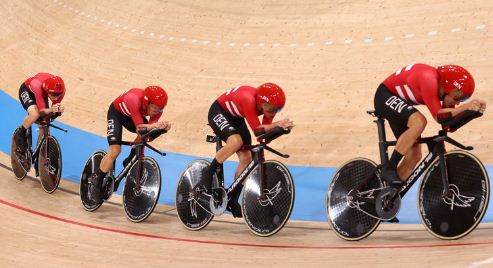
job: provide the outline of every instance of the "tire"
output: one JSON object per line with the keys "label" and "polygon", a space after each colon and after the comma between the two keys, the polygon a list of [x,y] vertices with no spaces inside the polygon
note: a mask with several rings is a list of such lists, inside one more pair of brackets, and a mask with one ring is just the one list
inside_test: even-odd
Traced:
{"label": "tire", "polygon": [[49,135],[43,142],[40,149],[38,159],[38,163],[39,173],[41,185],[44,191],[51,194],[57,189],[60,182],[61,175],[62,171],[62,159],[60,146],[56,138]]}
{"label": "tire", "polygon": [[16,128],[12,136],[11,141],[11,149],[10,154],[11,162],[11,166],[16,179],[21,180],[23,180],[26,176],[30,169],[31,168],[32,158],[30,150],[27,150],[23,156],[19,155],[17,151],[16,137],[20,128]]}
{"label": "tire", "polygon": [[[210,208],[209,200],[195,199],[189,200],[193,187],[200,181],[202,170],[211,164],[206,160],[194,160],[184,170],[181,175],[177,185],[176,195],[176,199],[175,199],[178,216],[184,227],[190,230],[195,231],[201,230],[210,223],[214,216],[203,208]],[[217,187],[218,183],[217,177],[213,176],[213,187]]]}
{"label": "tire", "polygon": [[246,223],[249,229],[256,235],[265,237],[273,235],[282,229],[290,217],[294,203],[295,193],[294,185],[292,177],[287,167],[278,161],[270,160],[265,162],[266,172],[266,186],[264,186],[264,192],[267,197],[265,201],[262,201],[259,187],[260,183],[260,176],[258,173],[258,166],[248,177],[243,191],[242,206],[242,212]]}
{"label": "tire", "polygon": [[80,183],[79,188],[79,193],[81,200],[82,206],[83,204],[84,209],[91,212],[97,210],[102,204],[102,202],[100,203],[95,202],[88,198],[88,189],[89,191],[88,181],[89,177],[98,170],[101,161],[106,154],[106,152],[102,150],[98,150],[93,153],[87,160],[81,175]]}
{"label": "tire", "polygon": [[138,161],[133,164],[128,173],[125,180],[125,184],[123,194],[123,204],[126,215],[129,220],[133,222],[141,222],[148,218],[152,213],[158,201],[161,189],[161,172],[158,163],[152,158],[146,156],[142,158],[142,168],[143,168],[141,180],[141,191],[137,193],[134,189],[137,176],[138,178],[139,163]]}
{"label": "tire", "polygon": [[352,241],[360,240],[370,235],[379,225],[381,220],[375,217],[368,215],[367,211],[372,215],[376,215],[375,207],[375,203],[360,203],[361,208],[350,207],[349,202],[347,197],[349,192],[355,189],[371,176],[374,176],[368,182],[359,192],[372,189],[383,187],[383,184],[378,177],[371,174],[375,174],[377,165],[371,160],[364,158],[356,158],[347,162],[335,172],[328,187],[326,199],[326,213],[328,221],[336,235],[345,240]]}
{"label": "tire", "polygon": [[439,162],[439,159],[436,159],[425,174],[419,188],[418,197],[418,206],[422,222],[431,234],[441,239],[450,240],[462,238],[474,230],[482,219],[488,207],[490,187],[488,175],[483,164],[475,156],[468,152],[459,150],[446,153],[445,157],[450,188],[453,193],[453,198],[442,198],[443,186]]}

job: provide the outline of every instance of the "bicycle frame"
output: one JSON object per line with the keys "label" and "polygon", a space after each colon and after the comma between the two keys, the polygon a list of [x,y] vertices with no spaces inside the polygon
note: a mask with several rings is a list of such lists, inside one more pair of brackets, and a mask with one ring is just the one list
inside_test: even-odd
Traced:
{"label": "bicycle frame", "polygon": [[[284,158],[290,157],[271,148],[266,144],[266,143],[262,142],[256,145],[244,145],[241,150],[250,150],[252,153],[252,160],[245,168],[240,174],[233,182],[226,191],[227,192],[228,200],[231,198],[233,192],[237,189],[239,184],[242,184],[251,172],[258,166],[260,175],[261,176],[260,183],[261,200],[265,201],[264,185],[266,185],[265,163],[264,150],[267,150]],[[220,164],[217,172],[216,173],[218,177],[219,181],[219,186],[224,188],[224,168],[223,164]],[[222,148],[222,142],[220,138],[216,136],[207,136],[207,141],[212,143],[216,142],[216,152]]]}
{"label": "bicycle frame", "polygon": [[[448,180],[446,163],[444,155],[445,151],[444,143],[447,142],[464,150],[471,150],[474,148],[470,146],[465,146],[447,136],[448,131],[441,130],[438,135],[430,137],[421,138],[418,140],[418,144],[427,144],[428,149],[428,153],[424,159],[418,164],[407,179],[405,185],[400,190],[400,196],[403,197],[407,192],[428,168],[438,156],[441,172],[442,181],[444,188],[442,195],[444,197],[449,195],[449,182]],[[385,131],[385,120],[374,113],[368,112],[373,116],[377,117],[377,120],[373,121],[377,124],[379,143],[379,147],[381,166],[385,165],[389,160],[388,154],[387,150],[389,146],[395,146],[398,141],[387,141]]]}
{"label": "bicycle frame", "polygon": [[[160,151],[147,143],[146,139],[147,135],[142,135],[142,141],[138,143],[124,141],[120,144],[130,146],[135,149],[136,155],[132,159],[115,178],[115,183],[119,183],[121,180],[127,176],[130,169],[136,161],[138,163],[138,173],[137,171],[138,178],[142,178],[142,164],[143,164],[142,160],[144,156],[143,152],[145,147],[146,147],[161,155],[165,157],[166,153]],[[140,179],[135,181],[135,191],[139,192],[141,189],[141,183]],[[114,173],[114,170],[111,172]]]}
{"label": "bicycle frame", "polygon": [[68,130],[59,127],[52,124],[48,121],[41,121],[39,124],[39,128],[41,133],[38,136],[38,138],[36,146],[33,152],[32,147],[32,125],[28,130],[28,148],[31,152],[32,157],[31,161],[35,168],[36,177],[37,176],[39,176],[39,173],[37,164],[37,160],[39,156],[39,152],[41,148],[41,144],[45,141],[50,134],[49,128],[52,127],[60,130],[66,132],[68,132]]}

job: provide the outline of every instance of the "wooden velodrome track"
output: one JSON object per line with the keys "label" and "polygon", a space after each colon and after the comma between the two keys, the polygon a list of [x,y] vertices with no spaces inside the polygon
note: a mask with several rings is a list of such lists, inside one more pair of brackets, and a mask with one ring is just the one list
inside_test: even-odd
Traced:
{"label": "wooden velodrome track", "polygon": [[[26,77],[40,71],[52,72],[64,77],[68,90],[64,103],[67,108],[61,121],[104,137],[107,106],[118,95],[129,88],[157,84],[167,88],[170,99],[164,118],[174,124],[171,132],[155,143],[157,147],[175,152],[204,156],[213,156],[212,147],[202,141],[209,131],[205,124],[208,107],[218,95],[233,86],[241,84],[257,85],[267,81],[276,82],[285,89],[289,100],[280,117],[289,116],[298,125],[291,135],[276,142],[276,147],[292,155],[285,163],[292,165],[337,166],[356,155],[377,159],[376,129],[365,111],[372,107],[374,90],[385,77],[402,66],[417,62],[435,65],[453,63],[465,66],[476,76],[477,96],[492,104],[492,54],[493,2],[489,1],[371,1],[319,1],[315,0],[259,1],[163,1],[153,0],[139,1],[8,0],[0,2],[0,87],[15,98],[19,85]],[[200,232],[187,231],[180,224],[173,207],[158,206],[154,214],[142,224],[132,224],[125,217],[117,196],[95,213],[87,213],[81,208],[76,185],[63,180],[58,191],[51,195],[44,194],[36,180],[16,181],[8,169],[0,166],[0,266],[108,266],[141,264],[155,266],[250,266],[259,264],[295,266],[348,265],[411,266],[415,265],[473,267],[493,265],[493,233],[491,224],[482,224],[472,234],[458,241],[440,241],[428,234],[421,225],[384,225],[366,240],[351,243],[342,241],[333,234],[327,223],[289,222],[281,232],[270,238],[254,237],[242,222],[227,216],[220,217]],[[475,154],[486,164],[493,164],[491,107],[482,118],[453,134],[454,138],[476,147]],[[434,134],[439,126],[430,120],[425,134]],[[8,156],[1,154],[0,163],[9,167]]]}

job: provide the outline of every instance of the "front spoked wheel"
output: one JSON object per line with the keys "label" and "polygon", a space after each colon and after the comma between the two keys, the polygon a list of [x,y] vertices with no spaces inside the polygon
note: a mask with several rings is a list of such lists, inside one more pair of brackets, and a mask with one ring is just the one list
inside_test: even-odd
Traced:
{"label": "front spoked wheel", "polygon": [[51,194],[57,189],[60,181],[62,170],[62,161],[60,145],[55,137],[49,136],[48,135],[41,145],[41,148],[38,159],[39,176],[40,176],[41,185],[44,191]]}
{"label": "front spoked wheel", "polygon": [[14,132],[11,139],[11,149],[10,154],[11,162],[11,166],[15,176],[19,180],[23,180],[29,171],[31,167],[31,163],[32,159],[31,153],[29,149],[22,153],[18,150],[17,142],[16,144],[16,138],[19,134],[20,128],[18,127]]}
{"label": "front spoked wheel", "polygon": [[443,188],[439,159],[435,160],[425,175],[420,185],[418,196],[418,205],[421,219],[426,228],[430,233],[439,238],[449,240],[462,238],[474,230],[482,219],[488,207],[490,187],[488,175],[483,164],[471,153],[464,151],[452,151],[445,154],[447,172],[449,183],[449,194],[445,197],[442,196]]}
{"label": "front spoked wheel", "polygon": [[[201,181],[202,170],[211,164],[205,160],[194,160],[184,170],[179,179],[176,192],[176,209],[181,222],[187,229],[195,231],[201,230],[208,225],[214,216],[210,210],[210,199],[202,194],[194,192],[193,188]],[[213,188],[218,186],[217,176],[213,176]]]}
{"label": "front spoked wheel", "polygon": [[[139,161],[135,162],[130,169],[126,179],[123,194],[123,205],[128,219],[133,222],[141,222],[149,217],[157,204],[161,189],[161,172],[158,163],[152,158],[146,156],[142,158],[140,165]],[[136,182],[138,178],[140,181],[140,187],[137,187]]]}
{"label": "front spoked wheel", "polygon": [[371,160],[364,158],[358,158],[349,161],[337,170],[334,174],[328,187],[326,201],[326,214],[331,227],[340,238],[351,241],[360,240],[368,236],[377,228],[381,221],[377,216],[374,202],[362,202],[355,199],[355,196],[365,197],[369,200],[375,199],[377,190],[381,189],[384,185],[376,175],[377,165]]}
{"label": "front spoked wheel", "polygon": [[285,225],[289,218],[293,207],[295,195],[295,191],[292,177],[287,167],[278,161],[270,160],[265,162],[265,169],[266,178],[262,197],[260,186],[260,175],[258,171],[258,167],[251,173],[247,179],[243,192],[242,205],[242,211],[248,228],[255,234],[259,236],[270,236],[278,232]]}
{"label": "front spoked wheel", "polygon": [[102,204],[102,202],[99,203],[92,200],[89,195],[92,191],[93,184],[88,182],[91,175],[95,173],[99,168],[101,161],[106,154],[106,152],[102,150],[98,150],[91,155],[86,162],[81,176],[79,188],[79,193],[81,200],[82,206],[83,204],[84,209],[91,212],[97,210]]}

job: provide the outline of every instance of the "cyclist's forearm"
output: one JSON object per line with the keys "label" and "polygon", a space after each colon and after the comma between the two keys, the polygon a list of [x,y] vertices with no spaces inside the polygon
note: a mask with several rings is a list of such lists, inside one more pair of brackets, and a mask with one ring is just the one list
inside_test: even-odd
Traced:
{"label": "cyclist's forearm", "polygon": [[137,129],[144,129],[148,131],[149,131],[155,128],[156,127],[155,124],[141,124],[137,126]]}
{"label": "cyclist's forearm", "polygon": [[444,108],[440,109],[434,119],[438,122],[441,123],[445,121],[449,120],[461,113],[468,109],[467,108],[465,105],[462,105],[455,108]]}
{"label": "cyclist's forearm", "polygon": [[49,115],[51,112],[52,114],[52,109],[50,108],[45,108],[40,110],[39,111],[40,117],[43,117]]}

